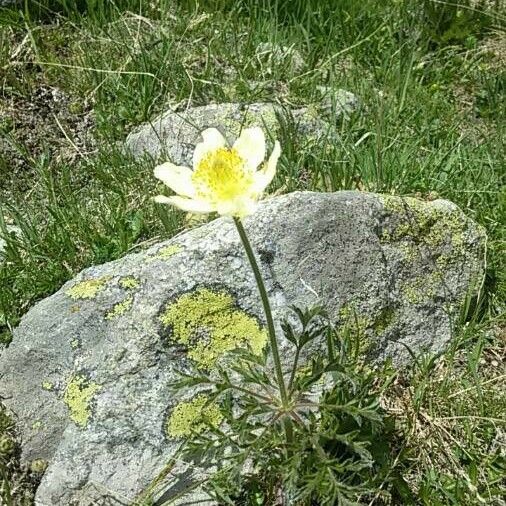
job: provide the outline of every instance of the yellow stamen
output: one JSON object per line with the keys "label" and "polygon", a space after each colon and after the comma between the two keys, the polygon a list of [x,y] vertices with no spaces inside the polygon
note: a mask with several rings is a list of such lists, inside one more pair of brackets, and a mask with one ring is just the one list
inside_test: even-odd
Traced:
{"label": "yellow stamen", "polygon": [[192,180],[196,190],[197,197],[210,202],[221,202],[235,199],[239,196],[248,194],[253,182],[253,173],[247,169],[243,159],[238,154],[234,149],[220,148],[207,154],[200,162],[193,173]]}

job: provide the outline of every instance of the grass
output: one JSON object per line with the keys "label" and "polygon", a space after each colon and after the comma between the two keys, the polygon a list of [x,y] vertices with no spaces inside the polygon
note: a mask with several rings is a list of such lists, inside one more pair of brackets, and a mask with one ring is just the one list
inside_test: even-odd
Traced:
{"label": "grass", "polygon": [[[0,108],[0,233],[8,243],[0,270],[0,336],[6,343],[22,315],[38,300],[50,294],[86,266],[118,258],[147,241],[172,236],[184,227],[184,215],[151,202],[157,186],[152,174],[153,160],[133,160],[121,150],[121,143],[132,128],[168,108],[228,101],[273,101],[294,106],[320,103],[317,85],[344,88],[361,97],[362,110],[336,124],[340,137],[330,136],[314,145],[292,135],[289,124],[281,140],[285,153],[272,191],[356,189],[451,199],[486,228],[489,236],[486,280],[482,304],[471,313],[455,348],[436,361],[426,360],[400,386],[390,402],[408,439],[413,454],[409,487],[418,491],[424,504],[493,504],[494,491],[505,490],[499,479],[504,461],[491,450],[494,441],[504,446],[504,399],[500,387],[504,380],[504,305],[506,285],[504,266],[505,168],[506,9],[501,1],[385,1],[249,0],[167,1],[118,0],[105,1],[45,0],[23,3],[19,9],[0,9],[0,73],[2,86]],[[263,58],[256,48],[265,41],[295,48],[304,60],[303,68]],[[20,234],[7,233],[6,225],[19,226]],[[261,83],[252,90],[251,80]]]}

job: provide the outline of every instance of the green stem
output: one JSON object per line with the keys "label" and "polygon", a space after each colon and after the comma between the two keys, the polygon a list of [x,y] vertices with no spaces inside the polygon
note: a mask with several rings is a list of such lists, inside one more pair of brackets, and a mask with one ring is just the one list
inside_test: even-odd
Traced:
{"label": "green stem", "polygon": [[283,407],[288,408],[288,397],[282,370],[272,314],[271,308],[263,279],[253,250],[241,221],[239,218],[234,217],[234,221],[255,277],[258,289],[260,293],[267,324],[271,350],[273,355],[276,375]]}

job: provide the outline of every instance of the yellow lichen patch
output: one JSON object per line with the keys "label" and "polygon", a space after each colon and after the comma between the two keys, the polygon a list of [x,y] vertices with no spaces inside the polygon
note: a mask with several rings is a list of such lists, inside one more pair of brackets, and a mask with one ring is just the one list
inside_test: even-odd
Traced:
{"label": "yellow lichen patch", "polygon": [[69,410],[71,419],[78,425],[85,428],[91,415],[91,402],[95,393],[101,389],[101,386],[96,383],[88,381],[83,375],[75,375],[70,380],[65,391],[63,399]]}
{"label": "yellow lichen patch", "polygon": [[127,276],[120,279],[119,282],[120,287],[126,290],[132,290],[138,287],[139,286],[139,282],[135,277],[131,276]]}
{"label": "yellow lichen patch", "polygon": [[157,259],[163,260],[167,260],[178,253],[182,251],[182,246],[175,244],[173,244],[160,248],[155,255],[149,257],[147,261],[149,262],[153,261]]}
{"label": "yellow lichen patch", "polygon": [[76,304],[73,304],[70,309],[71,313],[76,313],[80,311],[80,306]]}
{"label": "yellow lichen patch", "polygon": [[109,320],[122,315],[132,307],[133,301],[133,296],[130,295],[120,302],[116,304],[106,313],[105,318]]}
{"label": "yellow lichen patch", "polygon": [[31,427],[33,431],[38,432],[42,429],[43,425],[41,421],[40,420],[36,420],[32,425],[32,427]]}
{"label": "yellow lichen patch", "polygon": [[72,339],[70,343],[72,349],[76,350],[79,346],[79,341],[76,337],[75,339]]}
{"label": "yellow lichen patch", "polygon": [[393,229],[383,231],[381,239],[388,242],[393,241],[409,240],[422,243],[433,248],[441,246],[446,242],[451,245],[454,251],[454,256],[462,254],[465,240],[464,236],[467,226],[467,221],[464,215],[456,209],[443,208],[414,198],[382,195],[378,197],[386,210],[398,216],[401,220]]}
{"label": "yellow lichen patch", "polygon": [[104,288],[106,283],[110,280],[110,276],[105,276],[98,278],[94,278],[82,281],[77,283],[68,290],[67,290],[66,294],[70,296],[73,300],[82,299],[89,299],[93,298]]}
{"label": "yellow lichen patch", "polygon": [[409,303],[414,304],[423,304],[433,299],[441,289],[444,280],[442,274],[436,270],[429,274],[417,277],[410,280],[406,281],[402,287],[402,294]]}
{"label": "yellow lichen patch", "polygon": [[53,391],[54,385],[52,382],[48,381],[43,381],[41,387],[45,390],[51,391],[52,389]]}
{"label": "yellow lichen patch", "polygon": [[172,412],[167,424],[167,434],[172,438],[186,437],[203,432],[208,426],[216,428],[222,423],[223,416],[218,406],[215,402],[209,402],[208,397],[202,394],[187,402],[182,402],[177,405]]}
{"label": "yellow lichen patch", "polygon": [[241,346],[248,346],[254,354],[260,354],[264,347],[267,340],[267,332],[261,328],[255,318],[234,306],[234,302],[231,295],[223,291],[214,291],[204,288],[200,288],[194,292],[182,295],[173,303],[169,305],[159,318],[165,326],[171,328],[174,341],[188,347],[188,356],[201,367],[207,369],[212,368],[218,358],[227,352]]}

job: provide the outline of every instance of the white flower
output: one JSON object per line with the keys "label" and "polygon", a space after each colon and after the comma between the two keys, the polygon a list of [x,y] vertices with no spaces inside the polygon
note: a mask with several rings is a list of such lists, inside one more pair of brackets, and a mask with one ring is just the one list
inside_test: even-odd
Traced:
{"label": "white flower", "polygon": [[171,204],[185,211],[195,213],[205,213],[216,212],[221,215],[232,216],[241,218],[254,212],[258,200],[275,175],[277,162],[281,152],[279,142],[275,141],[274,148],[268,161],[264,163],[266,147],[264,134],[260,127],[245,128],[231,148],[227,147],[226,140],[216,128],[209,128],[202,132],[203,142],[196,145],[193,156],[193,169],[167,162],[155,168],[154,175],[175,192],[177,196],[167,197],[162,195],[155,197],[155,202]]}

